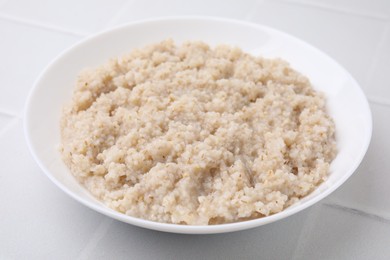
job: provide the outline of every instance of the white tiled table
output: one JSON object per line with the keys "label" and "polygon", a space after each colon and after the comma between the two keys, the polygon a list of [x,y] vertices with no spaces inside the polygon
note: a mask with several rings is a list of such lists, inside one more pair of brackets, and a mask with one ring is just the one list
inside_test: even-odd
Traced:
{"label": "white tiled table", "polygon": [[[0,172],[0,259],[230,259],[390,259],[390,139],[388,135],[390,131],[390,0],[346,0],[296,0],[286,1],[246,0],[242,1],[226,0],[207,1],[151,0],[84,0],[53,1],[45,0],[0,0],[0,158],[2,166]],[[278,222],[250,230],[228,234],[201,236],[177,235],[146,230],[115,221],[86,208],[67,196],[45,177],[28,152],[22,130],[22,112],[26,96],[39,72],[62,50],[86,36],[118,24],[139,19],[166,15],[209,15],[234,18],[265,24],[285,31],[304,39],[328,53],[348,69],[360,83],[369,99],[373,114],[374,124],[372,143],[364,160],[357,172],[339,189],[329,197],[312,207],[298,214]]]}

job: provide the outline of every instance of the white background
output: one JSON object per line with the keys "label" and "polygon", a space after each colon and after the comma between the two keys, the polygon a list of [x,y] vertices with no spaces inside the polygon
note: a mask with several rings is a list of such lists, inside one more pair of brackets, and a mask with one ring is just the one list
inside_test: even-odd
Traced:
{"label": "white background", "polygon": [[[38,0],[0,0],[0,159],[1,163],[0,178],[0,259],[233,259],[390,259],[390,140],[388,136],[390,132],[390,0],[323,0],[280,0],[276,1],[246,0],[204,0],[190,1],[168,0],[110,0],[60,1]],[[278,222],[250,230],[227,234],[199,236],[168,234],[139,228],[110,219],[83,206],[67,196],[46,178],[30,156],[22,131],[23,109],[26,97],[40,71],[61,51],[87,36],[122,23],[147,18],[171,15],[210,15],[250,21],[271,26],[297,36],[323,50],[347,68],[358,81],[369,99],[374,121],[374,130],[371,145],[365,158],[358,170],[341,188],[320,203],[298,214]]]}

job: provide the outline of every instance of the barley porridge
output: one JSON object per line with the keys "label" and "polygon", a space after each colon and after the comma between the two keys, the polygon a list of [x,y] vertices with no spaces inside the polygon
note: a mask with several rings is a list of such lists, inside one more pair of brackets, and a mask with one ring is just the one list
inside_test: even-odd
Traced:
{"label": "barley porridge", "polygon": [[177,45],[171,39],[156,44],[137,49],[122,57],[113,59],[103,66],[83,71],[78,78],[72,101],[64,110],[61,123],[62,144],[61,149],[65,162],[73,174],[92,194],[111,208],[128,215],[159,222],[193,225],[203,225],[235,222],[267,216],[279,212],[310,193],[327,178],[330,164],[336,153],[333,121],[326,112],[324,95],[313,90],[308,79],[293,69],[284,60],[255,57],[235,47],[220,45],[213,48],[204,43],[192,41]]}

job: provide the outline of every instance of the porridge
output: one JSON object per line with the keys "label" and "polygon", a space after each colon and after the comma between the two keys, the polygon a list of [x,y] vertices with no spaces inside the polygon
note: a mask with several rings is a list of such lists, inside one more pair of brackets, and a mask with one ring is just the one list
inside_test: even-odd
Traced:
{"label": "porridge", "polygon": [[193,225],[205,225],[235,222],[267,216],[283,210],[311,192],[327,178],[330,164],[336,153],[333,121],[326,112],[324,95],[313,90],[308,79],[293,69],[284,60],[255,57],[235,47],[220,45],[213,48],[204,43],[192,41],[177,45],[171,39],[135,50],[102,66],[84,71],[79,75],[71,103],[64,108],[61,124],[62,145],[61,150],[65,162],[77,179],[97,198],[113,209],[131,216],[159,222]]}

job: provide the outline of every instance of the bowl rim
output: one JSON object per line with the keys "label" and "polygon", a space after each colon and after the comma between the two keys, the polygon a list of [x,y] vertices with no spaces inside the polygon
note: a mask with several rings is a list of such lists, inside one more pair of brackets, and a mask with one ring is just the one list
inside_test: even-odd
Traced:
{"label": "bowl rim", "polygon": [[[351,75],[345,68],[323,51],[300,39],[292,35],[265,25],[234,19],[209,16],[200,16],[193,15],[189,16],[161,16],[153,18],[139,20],[119,25],[102,31],[84,38],[59,53],[42,71],[35,81],[27,97],[23,113],[23,123],[24,133],[28,148],[34,159],[46,176],[57,186],[72,198],[91,209],[117,220],[137,226],[154,230],[173,233],[192,234],[211,234],[231,232],[248,229],[277,221],[286,217],[290,216],[311,206],[329,195],[344,183],[355,171],[363,159],[368,149],[372,135],[372,115],[368,101],[357,81]],[[164,21],[184,21],[182,20],[196,22],[203,21],[227,23],[239,25],[278,34],[292,39],[310,49],[314,50],[333,63],[346,75],[348,75],[353,84],[357,86],[356,90],[361,97],[367,109],[367,122],[369,122],[367,136],[365,136],[363,148],[360,153],[357,160],[353,162],[346,173],[339,179],[329,187],[322,192],[311,199],[292,208],[288,208],[278,213],[264,217],[245,221],[214,225],[182,225],[156,222],[126,215],[115,211],[105,206],[100,206],[89,202],[71,191],[50,173],[50,171],[41,160],[36,153],[35,148],[31,141],[33,137],[30,130],[31,118],[29,109],[33,103],[35,92],[39,85],[42,79],[50,68],[60,61],[61,58],[79,46],[87,44],[91,41],[104,35],[130,27],[141,25],[148,23],[154,23]]]}

